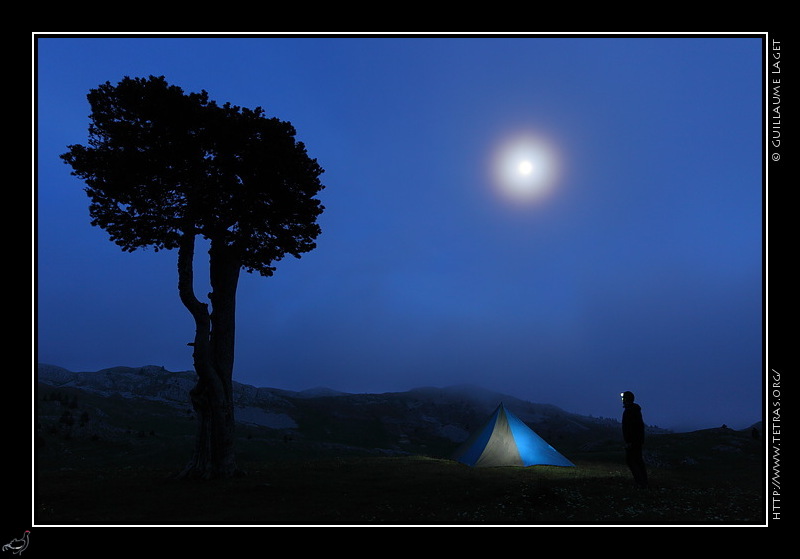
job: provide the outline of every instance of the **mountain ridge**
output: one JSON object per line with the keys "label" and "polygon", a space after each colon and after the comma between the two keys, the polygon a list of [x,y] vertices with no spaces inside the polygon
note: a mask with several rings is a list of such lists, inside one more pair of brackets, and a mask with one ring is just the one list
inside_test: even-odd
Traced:
{"label": "mountain ridge", "polygon": [[[194,386],[196,378],[194,371],[168,371],[164,366],[146,365],[141,367],[119,366],[84,372],[72,371],[61,366],[39,363],[37,367],[37,381],[57,387],[73,387],[107,395],[115,394],[123,396],[156,399],[188,405],[188,391]],[[569,412],[552,404],[535,403],[471,384],[461,384],[444,387],[421,386],[402,392],[358,393],[344,392],[322,386],[298,391],[269,387],[258,387],[233,381],[235,404],[239,406],[256,405],[272,402],[277,398],[367,398],[371,399],[403,395],[421,397],[434,401],[446,402],[458,397],[468,400],[490,411],[501,402],[511,405],[526,408],[520,412],[534,420],[530,415],[563,414],[593,420],[608,421],[603,418],[594,418]],[[651,425],[651,429],[665,431]]]}
{"label": "mountain ridge", "polygon": [[[555,405],[534,403],[472,385],[465,384],[442,388],[426,386],[402,392],[348,394],[323,387],[300,391],[258,387],[234,382],[234,401],[238,438],[245,448],[257,448],[254,452],[281,456],[302,455],[308,457],[339,455],[422,455],[447,459],[476,430],[481,427],[500,402],[566,457],[622,451],[621,424],[617,419],[584,416],[563,410]],[[169,450],[192,444],[197,419],[190,403],[189,390],[195,385],[196,375],[193,371],[171,372],[160,366],[113,367],[94,372],[74,372],[59,366],[41,364],[37,367],[36,430],[38,440],[106,441],[113,444],[140,445],[148,432]],[[736,448],[736,444],[720,443],[725,440],[752,439],[750,429],[737,431],[723,427],[693,432],[716,432],[714,447]],[[673,432],[648,425],[649,447],[666,444]],[[761,426],[755,423],[753,437],[760,438]],[[664,461],[651,451],[651,462]]]}
{"label": "mountain ridge", "polygon": [[[541,436],[553,444],[575,448],[601,440],[619,439],[620,423],[615,419],[589,417],[568,412],[554,405],[534,403],[465,383],[448,387],[423,386],[404,392],[366,393],[346,393],[323,387],[299,391],[253,386],[233,381],[236,424],[269,430],[270,436],[294,440],[337,441],[345,445],[384,448],[399,451],[439,448],[442,452],[461,443],[488,418],[492,411],[502,402]],[[140,367],[117,366],[93,372],[75,372],[56,365],[38,364],[37,382],[57,390],[74,389],[106,399],[123,398],[131,402],[146,401],[168,406],[177,417],[193,417],[194,411],[190,403],[189,392],[196,382],[196,374],[192,371],[172,372],[163,367],[151,365]],[[669,431],[650,426],[648,432],[665,433]],[[101,407],[113,405],[104,401]]]}

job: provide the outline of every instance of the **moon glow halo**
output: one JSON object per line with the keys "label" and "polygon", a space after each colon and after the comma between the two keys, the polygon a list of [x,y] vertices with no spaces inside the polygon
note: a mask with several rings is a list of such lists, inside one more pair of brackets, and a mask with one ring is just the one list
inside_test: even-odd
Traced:
{"label": "moon glow halo", "polygon": [[494,154],[492,162],[492,169],[493,181],[500,193],[513,201],[521,203],[533,201],[538,199],[551,190],[556,181],[558,174],[558,157],[553,147],[543,139],[532,135],[522,135],[513,138],[501,145]]}

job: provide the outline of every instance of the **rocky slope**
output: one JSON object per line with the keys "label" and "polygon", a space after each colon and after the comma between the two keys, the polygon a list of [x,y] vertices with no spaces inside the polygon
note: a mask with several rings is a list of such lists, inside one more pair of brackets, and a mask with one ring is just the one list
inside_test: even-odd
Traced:
{"label": "rocky slope", "polygon": [[[350,394],[321,389],[298,392],[256,387],[234,382],[237,421],[242,425],[258,428],[276,438],[323,441],[328,443],[402,451],[437,448],[441,454],[466,439],[471,431],[479,427],[501,401],[546,440],[561,449],[576,449],[602,441],[619,439],[619,424],[616,420],[588,417],[570,413],[552,405],[533,403],[471,386],[440,388],[425,387],[399,393],[369,394]],[[166,408],[177,418],[193,415],[187,392],[194,386],[196,376],[193,371],[172,372],[158,366],[133,367],[116,367],[95,372],[73,372],[57,366],[40,364],[38,368],[38,381],[43,391],[76,391],[94,397],[94,410],[84,410],[81,414],[94,418],[110,416],[109,409],[133,402]],[[60,408],[41,403],[38,416],[40,425],[52,424],[59,419]],[[95,420],[93,432],[87,420],[85,432],[97,437],[100,421]],[[105,421],[104,436],[113,431]]]}

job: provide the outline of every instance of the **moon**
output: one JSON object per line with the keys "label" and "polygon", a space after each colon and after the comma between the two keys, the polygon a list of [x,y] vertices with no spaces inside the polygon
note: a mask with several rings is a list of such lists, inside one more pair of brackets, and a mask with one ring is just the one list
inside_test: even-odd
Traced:
{"label": "moon", "polygon": [[511,138],[501,144],[493,154],[492,167],[492,181],[502,195],[513,202],[526,203],[540,199],[553,189],[558,177],[559,161],[556,150],[552,144],[541,137],[531,134],[523,134]]}
{"label": "moon", "polygon": [[518,168],[518,172],[522,175],[530,175],[533,170],[533,166],[531,162],[527,160],[524,160],[519,163]]}

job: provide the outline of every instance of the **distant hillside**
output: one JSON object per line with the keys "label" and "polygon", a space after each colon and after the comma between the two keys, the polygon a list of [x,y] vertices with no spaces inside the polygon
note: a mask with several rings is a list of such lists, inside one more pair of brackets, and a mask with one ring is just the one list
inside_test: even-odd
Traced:
{"label": "distant hillside", "polygon": [[[291,442],[296,446],[313,445],[367,452],[402,453],[423,453],[446,458],[475,429],[479,427],[501,401],[546,440],[563,452],[575,451],[603,442],[619,441],[620,426],[617,420],[580,416],[548,404],[533,403],[472,386],[456,386],[444,388],[422,387],[407,392],[374,394],[348,394],[322,388],[299,392],[257,387],[234,382],[237,421],[249,436]],[[58,393],[65,394],[87,404],[91,401],[96,410],[84,409],[82,415],[93,420],[71,426],[72,436],[111,437],[116,431],[130,432],[132,428],[111,425],[114,411],[139,405],[153,413],[180,423],[191,421],[194,413],[189,402],[188,391],[194,386],[195,372],[172,372],[158,366],[132,367],[116,367],[94,372],[73,372],[57,366],[40,364],[37,369],[41,403],[39,411],[39,424],[60,421],[61,405],[45,403],[45,395],[53,402],[58,400]],[[141,422],[132,411],[128,423]],[[652,427],[651,432],[666,432]],[[159,430],[150,427],[146,432]]]}

